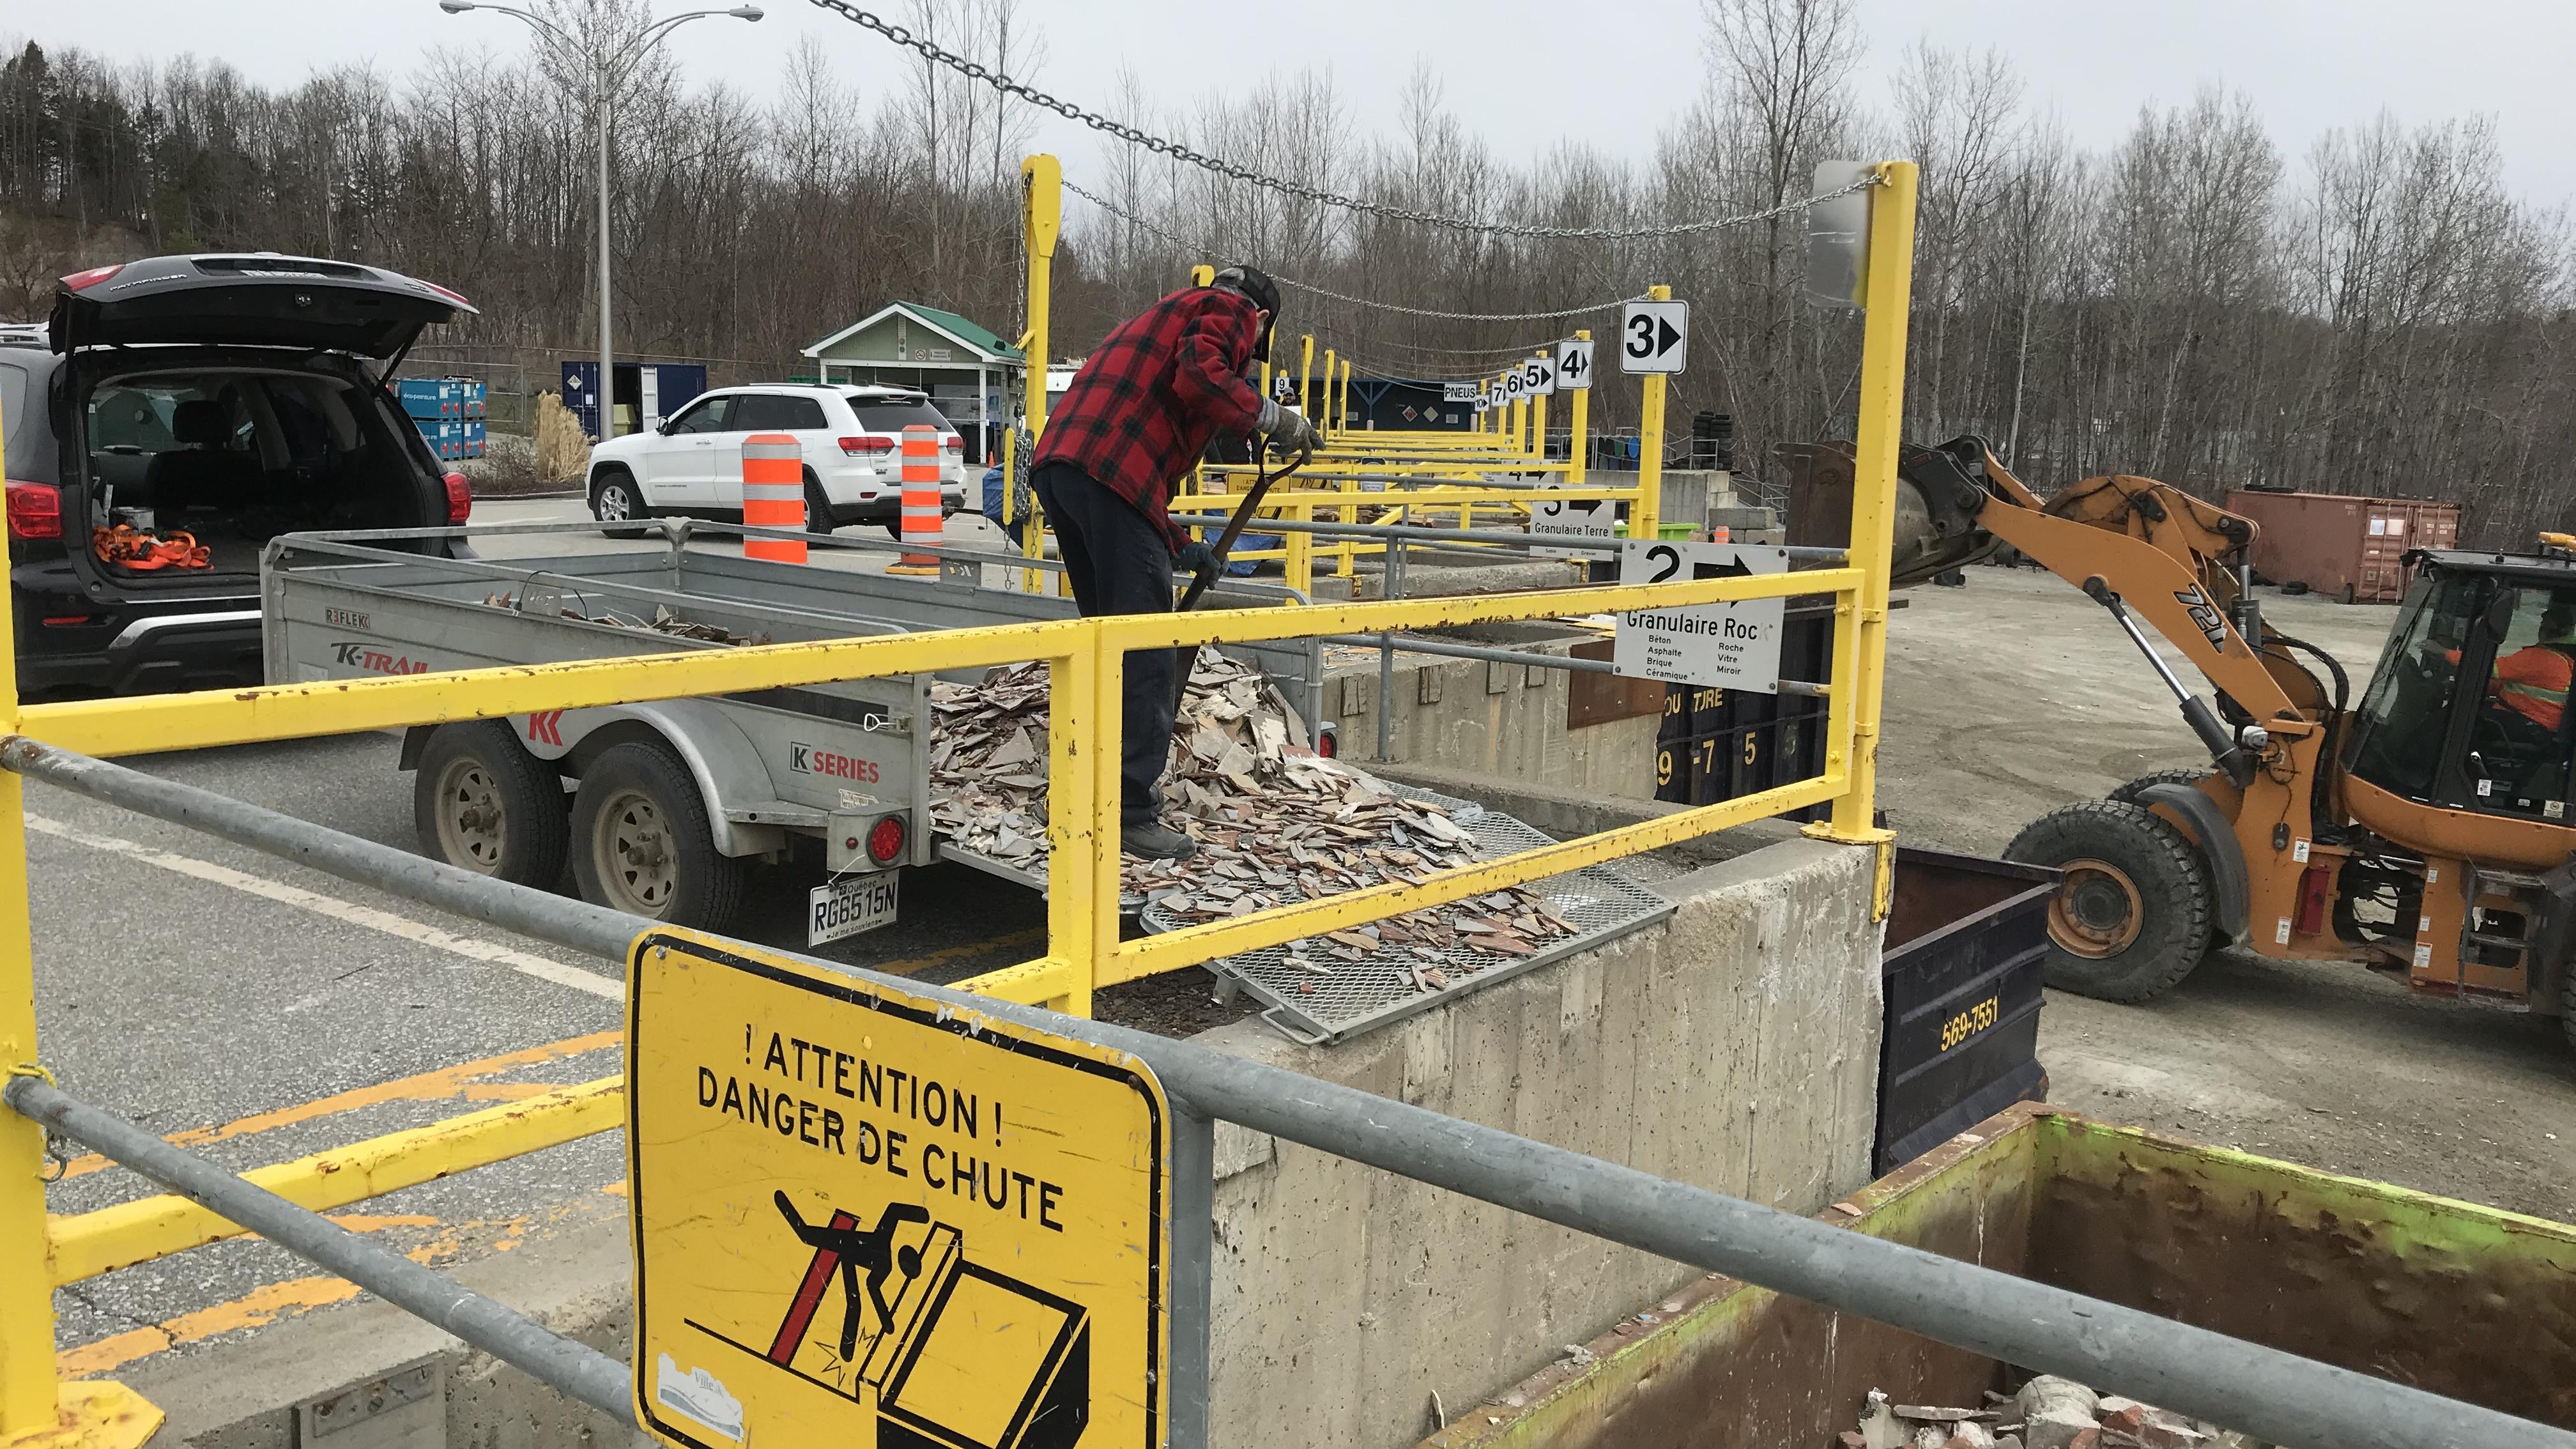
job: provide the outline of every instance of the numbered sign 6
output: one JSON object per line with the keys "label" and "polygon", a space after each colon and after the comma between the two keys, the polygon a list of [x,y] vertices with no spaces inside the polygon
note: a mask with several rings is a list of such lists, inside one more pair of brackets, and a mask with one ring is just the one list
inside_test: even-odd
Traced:
{"label": "numbered sign 6", "polygon": [[1505,402],[1515,402],[1521,400],[1525,395],[1527,384],[1520,369],[1515,368],[1503,377],[1502,386]]}

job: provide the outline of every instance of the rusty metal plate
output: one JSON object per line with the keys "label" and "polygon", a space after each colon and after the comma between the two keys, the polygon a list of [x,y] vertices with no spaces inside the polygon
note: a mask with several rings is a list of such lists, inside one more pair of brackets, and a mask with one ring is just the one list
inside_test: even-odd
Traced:
{"label": "rusty metal plate", "polygon": [[[1571,672],[1570,676],[1566,727],[1570,730],[1642,716],[1660,716],[1666,688],[1662,682],[1589,672]],[[1606,661],[1612,657],[1613,640],[1577,642],[1569,651],[1571,657]]]}

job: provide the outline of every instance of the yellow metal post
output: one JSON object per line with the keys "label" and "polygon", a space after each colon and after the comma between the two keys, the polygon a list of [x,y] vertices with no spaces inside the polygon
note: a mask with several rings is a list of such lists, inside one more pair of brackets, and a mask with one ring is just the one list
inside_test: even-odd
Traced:
{"label": "yellow metal post", "polygon": [[1876,845],[1879,852],[1877,911],[1883,917],[1887,904],[1890,852],[1888,833],[1874,828],[1876,753],[1879,734],[1898,446],[1901,431],[1918,169],[1912,162],[1892,161],[1879,167],[1879,185],[1871,189],[1864,296],[1866,304],[1855,440],[1855,468],[1848,564],[1862,576],[1848,617],[1836,620],[1850,642],[1836,641],[1834,712],[1849,714],[1849,789],[1835,801],[1830,823],[1822,833],[1836,839]]}
{"label": "yellow metal post", "polygon": [[1324,353],[1322,388],[1318,399],[1321,412],[1310,414],[1310,419],[1315,425],[1324,445],[1330,446],[1337,424],[1331,403],[1338,366],[1334,349],[1327,347]]}
{"label": "yellow metal post", "polygon": [[[1570,438],[1568,484],[1579,487],[1585,483],[1587,468],[1588,440],[1588,399],[1590,389],[1588,385],[1572,391],[1569,418]],[[1589,330],[1578,330],[1573,334],[1576,341],[1590,341]]]}
{"label": "yellow metal post", "polygon": [[1303,336],[1298,387],[1298,409],[1311,421],[1315,418],[1310,403],[1310,397],[1315,347],[1313,335]]}
{"label": "yellow metal post", "polygon": [[1346,358],[1342,364],[1341,376],[1336,411],[1338,425],[1346,429],[1349,424],[1349,396],[1353,372],[1353,364]]}
{"label": "yellow metal post", "polygon": [[1542,461],[1546,460],[1546,424],[1548,409],[1548,397],[1541,393],[1532,397],[1532,445],[1530,451],[1533,458]]}
{"label": "yellow metal post", "polygon": [[[1023,163],[1024,207],[1024,247],[1027,263],[1027,332],[1024,344],[1024,408],[1031,439],[1042,438],[1047,417],[1047,379],[1050,344],[1051,269],[1060,231],[1062,191],[1060,163],[1056,157],[1041,153],[1028,156]],[[1041,526],[1026,530],[1020,549],[1029,560],[1043,558],[1045,528]],[[1031,569],[1022,571],[1022,592],[1040,593],[1042,573]]]}
{"label": "yellow metal post", "polygon": [[1192,287],[1203,288],[1211,286],[1215,275],[1215,270],[1210,264],[1199,264],[1192,267],[1190,274],[1190,283]]}
{"label": "yellow metal post", "polygon": [[[1666,399],[1666,375],[1651,372],[1642,378],[1639,441],[1638,497],[1632,508],[1630,538],[1652,539],[1658,537]],[[1650,300],[1670,301],[1671,287],[1659,284],[1647,289]]]}
{"label": "yellow metal post", "polygon": [[[1103,658],[1097,633],[1078,639],[1072,656],[1050,660],[1048,947],[1050,957],[1072,964],[1074,987],[1058,1005],[1066,1014],[1089,1017],[1097,965],[1115,944],[1118,927],[1119,749],[1115,684],[1102,707]],[[1110,866],[1106,882],[1097,878],[1103,860]]]}
{"label": "yellow metal post", "polygon": [[[45,1192],[45,1136],[40,1125],[0,1107],[0,1446],[13,1448],[140,1445],[158,1429],[164,1415],[141,1396],[115,1382],[58,1382]],[[0,1077],[40,1073],[21,776],[0,769]],[[0,589],[0,736],[15,735],[20,725],[9,598]],[[0,441],[15,418],[0,417]]]}

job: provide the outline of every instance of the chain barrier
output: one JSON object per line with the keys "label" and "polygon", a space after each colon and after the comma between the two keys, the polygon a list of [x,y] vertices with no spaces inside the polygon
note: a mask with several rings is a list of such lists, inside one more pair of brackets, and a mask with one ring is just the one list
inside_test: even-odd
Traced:
{"label": "chain barrier", "polygon": [[1115,138],[1227,178],[1301,200],[1392,220],[1438,226],[1482,235],[1591,240],[1623,240],[1680,236],[1761,223],[1881,184],[1875,175],[1866,175],[1841,188],[1740,215],[1656,226],[1614,227],[1556,227],[1524,226],[1447,216],[1344,195],[1261,173],[1147,132],[1036,89],[1001,72],[947,50],[845,0],[811,0],[815,4],[967,78]]}
{"label": "chain barrier", "polygon": [[[1502,322],[1544,320],[1617,310],[1632,301],[1645,300],[1643,293],[1596,303],[1552,310],[1517,313],[1481,313],[1421,308],[1344,294],[1270,271],[1270,275],[1284,287],[1360,307],[1411,316],[1446,320]],[[1061,181],[1063,189],[1087,201],[1108,214],[1136,226],[1184,252],[1211,257],[1227,250],[1208,243],[1185,238],[1066,179]]]}

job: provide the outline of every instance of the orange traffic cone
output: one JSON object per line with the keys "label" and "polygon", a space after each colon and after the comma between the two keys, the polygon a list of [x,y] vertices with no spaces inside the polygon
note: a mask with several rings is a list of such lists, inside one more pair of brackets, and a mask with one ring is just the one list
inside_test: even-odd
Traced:
{"label": "orange traffic cone", "polygon": [[[793,436],[777,432],[748,435],[743,444],[741,470],[743,521],[747,527],[800,528],[806,526],[801,445]],[[809,561],[806,541],[747,537],[743,540],[745,557],[801,564]]]}
{"label": "orange traffic cone", "polygon": [[[940,471],[940,445],[938,431],[928,425],[915,424],[905,427],[901,446],[902,512],[902,538],[908,549],[941,546],[944,534]],[[934,575],[940,570],[936,555],[907,551],[887,571],[891,573]]]}

